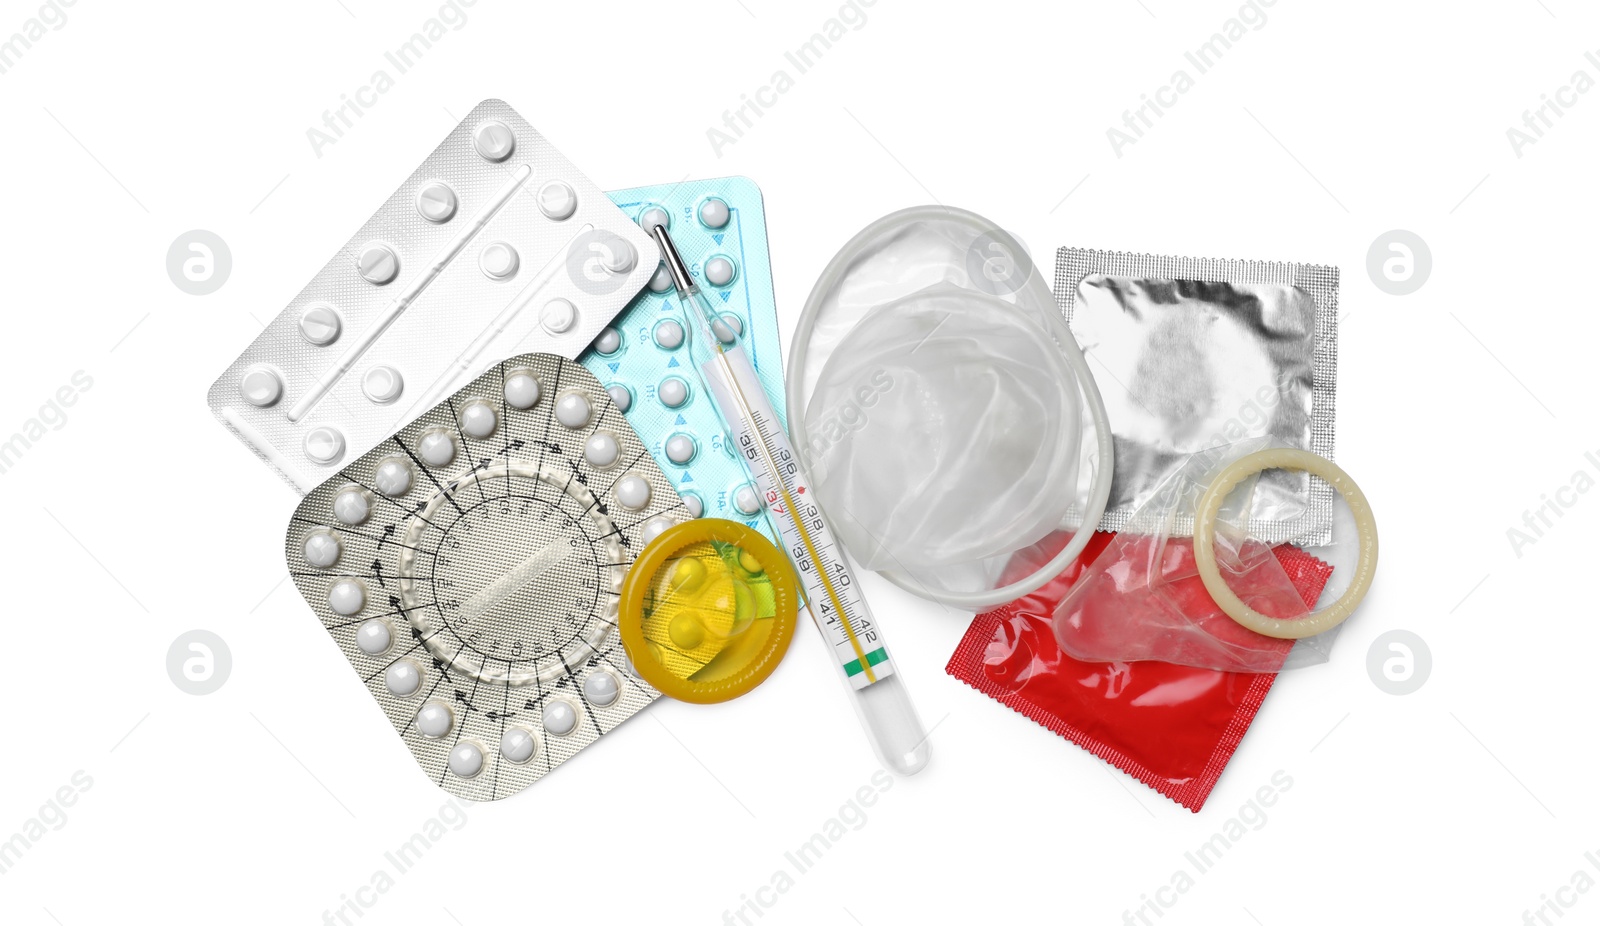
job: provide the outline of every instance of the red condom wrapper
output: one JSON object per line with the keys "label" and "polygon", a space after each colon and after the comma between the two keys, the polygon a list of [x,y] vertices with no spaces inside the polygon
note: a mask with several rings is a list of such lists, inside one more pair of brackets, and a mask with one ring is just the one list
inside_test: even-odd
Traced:
{"label": "red condom wrapper", "polygon": [[[1072,585],[1107,547],[1114,534],[1098,532],[1072,566],[1038,591],[975,618],[945,668],[949,674],[1073,742],[1192,811],[1198,813],[1247,730],[1277,675],[1269,673],[1234,673],[1151,661],[1096,663],[1078,661],[1061,651],[1052,628],[1052,613]],[[1333,567],[1294,546],[1282,545],[1273,551],[1309,608],[1314,608]],[[1005,572],[1023,577],[1046,561],[1066,540],[1060,537],[1014,557]],[[1190,580],[1195,588],[1175,587],[1176,593],[1209,597],[1197,576]]]}

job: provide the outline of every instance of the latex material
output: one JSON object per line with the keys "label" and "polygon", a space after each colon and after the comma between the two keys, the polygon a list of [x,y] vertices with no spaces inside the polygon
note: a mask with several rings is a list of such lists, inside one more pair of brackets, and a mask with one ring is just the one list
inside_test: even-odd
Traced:
{"label": "latex material", "polygon": [[[1113,534],[1097,533],[1079,561],[1032,594],[974,619],[945,669],[951,675],[1063,737],[1196,813],[1201,810],[1276,679],[1272,673],[1231,673],[1158,662],[1094,662],[1077,660],[1060,650],[1052,626],[1052,612],[1095,557],[1113,541]],[[1326,563],[1287,545],[1274,552],[1308,605],[1316,600],[1332,572]],[[1052,551],[1045,546],[1014,563],[1003,578],[1032,572]]]}
{"label": "latex material", "polygon": [[622,586],[618,625],[621,639],[637,674],[663,693],[678,700],[705,704],[725,701],[753,690],[771,674],[786,653],[794,635],[797,618],[796,581],[787,557],[755,530],[723,519],[699,519],[674,525],[649,544],[630,569]]}
{"label": "latex material", "polygon": [[[1078,659],[1132,661],[1151,660],[1226,671],[1276,672],[1283,668],[1292,643],[1245,628],[1225,614],[1202,578],[1194,540],[1174,534],[1174,525],[1198,511],[1199,500],[1229,463],[1262,448],[1264,440],[1236,443],[1189,456],[1150,496],[1060,603],[1052,625],[1061,649]],[[1268,545],[1252,539],[1242,530],[1252,508],[1252,485],[1239,492],[1223,492],[1211,513],[1211,524],[1227,524],[1207,550],[1219,580],[1256,613],[1286,623],[1304,617],[1310,609]],[[1332,639],[1309,645],[1294,665],[1326,662]],[[1243,479],[1235,478],[1228,488],[1237,487]]]}
{"label": "latex material", "polygon": [[1037,324],[997,297],[939,284],[871,310],[827,360],[807,410],[808,432],[826,434],[831,411],[857,403],[863,391],[875,394],[856,427],[841,429],[810,462],[812,475],[831,510],[842,508],[852,515],[836,519],[843,540],[863,567],[916,572],[1007,554],[1050,533],[1074,502],[1080,433],[1078,392],[1073,370]]}
{"label": "latex material", "polygon": [[[1334,628],[1350,616],[1369,590],[1375,573],[1378,555],[1378,538],[1375,517],[1363,493],[1348,474],[1327,459],[1310,452],[1287,448],[1261,450],[1235,461],[1216,476],[1198,505],[1196,521],[1195,558],[1199,575],[1212,598],[1227,615],[1248,631],[1279,639],[1294,640],[1317,635]],[[1215,538],[1218,517],[1227,496],[1243,481],[1271,468],[1303,471],[1321,479],[1340,493],[1354,516],[1360,549],[1353,580],[1337,601],[1306,616],[1291,620],[1276,619],[1251,607],[1224,578],[1218,567]]]}
{"label": "latex material", "polygon": [[[1079,554],[1098,520],[1111,487],[1110,429],[1097,386],[1042,277],[1017,241],[991,221],[960,209],[926,205],[893,213],[868,226],[841,249],[816,283],[797,327],[787,382],[790,427],[805,466],[817,469],[818,491],[847,550],[901,587],[924,598],[963,608],[989,608],[1040,587]],[[999,581],[1011,556],[1062,526],[1077,534],[1034,574]],[[1091,423],[1096,434],[1092,443],[1080,435]]]}

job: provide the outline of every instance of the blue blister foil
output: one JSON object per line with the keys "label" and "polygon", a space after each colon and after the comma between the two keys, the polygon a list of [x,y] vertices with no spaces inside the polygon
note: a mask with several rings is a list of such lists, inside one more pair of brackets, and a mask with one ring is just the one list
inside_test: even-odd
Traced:
{"label": "blue blister foil", "polygon": [[[702,381],[691,365],[680,307],[664,267],[579,359],[605,386],[692,512],[737,521],[760,530],[776,542],[759,510],[752,490],[742,494],[747,508],[740,508],[741,490],[750,488],[750,476],[728,447],[728,439]],[[779,418],[784,417],[785,397],[775,298],[761,192],[754,182],[742,176],[617,190],[607,194],[620,209],[644,227],[667,215],[669,232],[702,289],[740,339]]]}

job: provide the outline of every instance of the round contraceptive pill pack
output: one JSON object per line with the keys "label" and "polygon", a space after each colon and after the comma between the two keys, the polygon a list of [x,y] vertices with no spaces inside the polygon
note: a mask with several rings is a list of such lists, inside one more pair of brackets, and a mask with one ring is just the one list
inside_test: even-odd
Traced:
{"label": "round contraceptive pill pack", "polygon": [[[695,516],[713,516],[744,523],[772,537],[751,478],[741,461],[731,453],[713,402],[689,359],[688,333],[669,272],[660,264],[645,290],[596,338],[579,360],[604,384]],[[722,327],[717,333],[727,344],[742,343],[774,408],[782,418],[784,387],[776,305],[761,191],[754,182],[741,176],[617,190],[609,194],[618,207],[644,230],[664,223],[710,302],[720,310]]]}
{"label": "round contraceptive pill pack", "polygon": [[[617,633],[619,595],[628,567],[651,539],[689,518],[684,503],[599,381],[580,365],[556,355],[538,352],[501,362],[314,487],[297,508],[286,534],[286,558],[295,584],[426,774],[451,794],[474,800],[498,800],[522,790],[660,696],[633,671]],[[365,722],[363,711],[331,718],[335,724]]]}
{"label": "round contraceptive pill pack", "polygon": [[496,360],[538,349],[574,359],[651,278],[660,255],[655,242],[510,107],[497,99],[479,104],[214,383],[207,397],[215,415],[302,494],[322,482]]}

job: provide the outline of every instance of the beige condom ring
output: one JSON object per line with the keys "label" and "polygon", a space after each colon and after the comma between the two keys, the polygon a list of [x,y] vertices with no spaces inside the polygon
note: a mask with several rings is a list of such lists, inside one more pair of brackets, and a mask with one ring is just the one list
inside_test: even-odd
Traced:
{"label": "beige condom ring", "polygon": [[[1195,526],[1195,556],[1200,578],[1217,605],[1237,623],[1257,633],[1280,639],[1303,639],[1329,630],[1346,620],[1366,595],[1374,578],[1379,548],[1376,523],[1370,504],[1356,483],[1345,472],[1324,457],[1303,450],[1282,448],[1257,451],[1228,464],[1215,478],[1199,502]],[[1305,472],[1320,478],[1341,494],[1355,518],[1359,552],[1354,577],[1342,596],[1329,606],[1297,619],[1276,619],[1253,610],[1228,587],[1218,569],[1214,546],[1217,519],[1225,497],[1245,479],[1273,468]]]}

